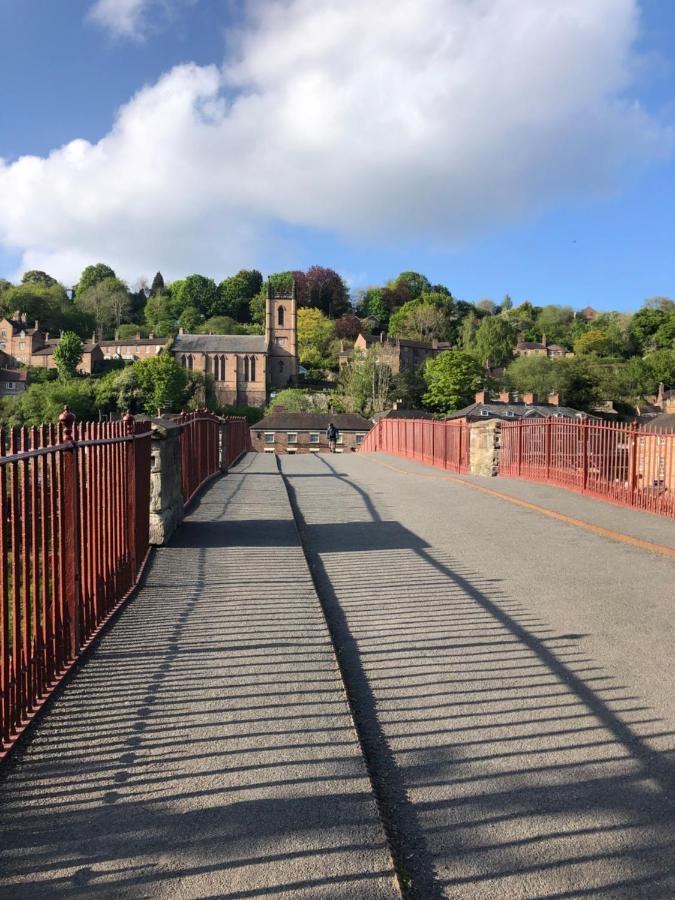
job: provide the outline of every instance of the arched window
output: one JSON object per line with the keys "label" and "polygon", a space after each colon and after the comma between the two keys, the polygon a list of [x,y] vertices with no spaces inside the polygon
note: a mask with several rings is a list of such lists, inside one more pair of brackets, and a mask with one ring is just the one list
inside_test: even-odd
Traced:
{"label": "arched window", "polygon": [[256,380],[256,360],[255,356],[251,356],[250,361],[250,380],[255,383]]}
{"label": "arched window", "polygon": [[278,368],[280,373],[284,371],[284,364],[283,360],[279,360],[278,364]]}
{"label": "arched window", "polygon": [[186,362],[186,356],[184,355],[182,355],[180,359],[180,363],[183,368],[186,368],[187,363]]}
{"label": "arched window", "polygon": [[193,357],[191,353],[187,358],[187,366],[189,370],[193,370]]}
{"label": "arched window", "polygon": [[218,356],[214,355],[214,356],[210,358],[211,362],[212,369],[212,373],[215,381],[219,380],[219,373]]}
{"label": "arched window", "polygon": [[279,327],[284,325],[284,307],[279,305],[278,310],[278,323]]}
{"label": "arched window", "polygon": [[248,357],[244,357],[244,381],[247,382],[249,381],[249,359]]}

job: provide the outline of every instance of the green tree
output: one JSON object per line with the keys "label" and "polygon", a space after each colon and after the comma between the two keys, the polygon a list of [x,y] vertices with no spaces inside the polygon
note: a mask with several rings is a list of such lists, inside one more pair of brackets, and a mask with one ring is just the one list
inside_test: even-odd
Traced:
{"label": "green tree", "polygon": [[158,271],[155,275],[152,282],[150,289],[150,296],[163,293],[165,289],[165,283],[162,274]]}
{"label": "green tree", "polygon": [[168,408],[175,412],[180,411],[184,402],[188,385],[188,374],[176,361],[172,356],[165,352],[156,356],[135,362],[132,367],[135,371],[138,387],[138,396],[143,409],[150,414],[156,414],[158,408]]}
{"label": "green tree", "polygon": [[191,274],[181,281],[173,282],[170,286],[170,294],[174,310],[178,316],[188,307],[193,307],[202,315],[207,317],[218,313],[219,296],[217,287],[213,279],[199,274]]}
{"label": "green tree", "polygon": [[52,287],[58,284],[57,280],[45,272],[40,270],[30,270],[24,273],[21,280],[22,284],[29,284],[40,285],[47,288]]}
{"label": "green tree", "polygon": [[357,308],[361,317],[364,318],[370,316],[377,318],[383,325],[387,325],[390,314],[390,309],[385,299],[384,289],[377,287],[370,287],[363,292],[358,302]]}
{"label": "green tree", "polygon": [[661,349],[649,354],[644,358],[644,362],[648,365],[653,375],[655,383],[663,382],[668,387],[675,388],[675,349],[671,350]]}
{"label": "green tree", "polygon": [[574,343],[574,352],[579,355],[596,354],[602,356],[607,354],[610,345],[604,332],[598,329],[590,329],[580,336]]}
{"label": "green tree", "polygon": [[549,393],[555,390],[556,385],[552,360],[544,356],[522,356],[513,360],[507,369],[505,377],[505,387],[520,392],[534,392],[538,397],[543,398],[547,397]]}
{"label": "green tree", "polygon": [[419,300],[409,301],[392,313],[389,322],[389,334],[396,337],[426,342],[430,342],[434,339],[446,339],[448,330],[448,323],[443,308],[436,304]]}
{"label": "green tree", "polygon": [[630,332],[639,353],[643,353],[655,348],[654,345],[654,337],[661,326],[665,324],[668,318],[667,314],[664,310],[645,305],[633,315],[630,325]]}
{"label": "green tree", "polygon": [[547,343],[557,343],[566,346],[570,346],[571,342],[570,338],[572,326],[574,319],[574,310],[568,306],[547,305],[538,313],[535,324],[535,329],[540,337],[545,335]]}
{"label": "green tree", "polygon": [[497,309],[495,302],[488,298],[484,298],[486,299],[482,299],[476,303],[476,309],[484,315],[492,316],[496,313]]}
{"label": "green tree", "polygon": [[294,388],[289,388],[279,391],[276,395],[270,402],[267,411],[271,412],[278,408],[282,408],[288,411],[309,413],[314,412],[323,412],[327,411],[328,405],[326,395],[318,394],[313,391]]}
{"label": "green tree", "polygon": [[187,306],[181,313],[178,321],[180,326],[185,332],[190,334],[198,332],[204,321],[203,315],[195,307]]}
{"label": "green tree", "polygon": [[237,274],[222,281],[218,287],[219,300],[218,305],[218,315],[230,317],[235,320],[243,323],[251,321],[251,301],[261,292],[263,281],[261,273],[256,270],[240,270]]}
{"label": "green tree", "polygon": [[164,337],[176,334],[178,330],[177,319],[174,312],[170,297],[164,294],[154,294],[148,300],[145,306],[144,312],[144,316],[148,329],[158,336]]}
{"label": "green tree", "polygon": [[113,269],[104,263],[98,263],[86,267],[81,274],[79,281],[75,289],[75,295],[76,297],[103,281],[110,279],[116,279],[116,275]]}
{"label": "green tree", "polygon": [[144,326],[131,322],[133,323],[122,323],[117,330],[118,338],[123,341],[135,338],[138,334],[142,337],[147,337],[147,330]]}
{"label": "green tree", "polygon": [[83,353],[83,347],[81,339],[76,333],[68,331],[62,334],[61,338],[56,346],[54,350],[54,359],[59,377],[63,382],[73,378],[82,359]]}
{"label": "green tree", "polygon": [[431,292],[432,286],[428,278],[422,274],[412,271],[401,272],[390,284],[390,287],[397,288],[401,286],[405,286],[409,292],[412,300],[418,299],[423,292]]}
{"label": "green tree", "polygon": [[427,388],[422,401],[429,409],[443,413],[449,413],[467,405],[472,401],[476,391],[484,385],[485,375],[483,367],[473,356],[458,350],[444,352],[426,362],[424,369],[424,376]]}
{"label": "green tree", "polygon": [[513,351],[517,341],[517,336],[514,328],[507,319],[495,316],[490,316],[482,319],[475,335],[475,343],[476,353],[481,362],[485,365],[496,367],[507,365],[513,358]]}
{"label": "green tree", "polygon": [[66,404],[79,421],[90,419],[95,415],[95,406],[91,383],[92,379],[74,379],[66,382],[56,381],[32,384],[14,400],[11,406],[3,411],[4,420],[10,425],[15,426],[39,425],[43,423],[57,423]]}
{"label": "green tree", "polygon": [[114,277],[107,279],[100,280],[85,290],[78,290],[75,303],[79,309],[93,318],[99,339],[112,334],[128,316],[130,309],[130,299],[128,289],[124,283]]}
{"label": "green tree", "polygon": [[304,307],[298,310],[297,317],[298,356],[301,364],[309,368],[330,368],[337,361],[330,359],[330,349],[335,336],[335,323],[328,319],[318,308]]}
{"label": "green tree", "polygon": [[476,337],[481,321],[474,311],[472,312],[463,319],[459,333],[459,342],[462,349],[468,353],[475,353],[477,350]]}
{"label": "green tree", "polygon": [[389,344],[371,346],[367,352],[355,352],[349,365],[343,368],[339,375],[336,401],[346,410],[369,416],[384,411],[390,402],[393,383],[392,372],[393,360],[393,350]]}
{"label": "green tree", "polygon": [[666,319],[658,328],[654,334],[653,339],[654,346],[658,349],[675,349],[675,310],[666,314]]}

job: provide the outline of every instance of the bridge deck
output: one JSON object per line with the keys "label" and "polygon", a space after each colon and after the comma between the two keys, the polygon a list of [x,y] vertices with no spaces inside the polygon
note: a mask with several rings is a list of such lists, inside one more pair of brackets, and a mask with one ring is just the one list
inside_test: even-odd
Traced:
{"label": "bridge deck", "polygon": [[[280,462],[338,654],[395,858],[422,898],[672,897],[675,892],[672,870],[673,698],[668,668],[673,646],[674,559],[511,503],[407,461],[362,455],[283,457]],[[346,707],[325,627],[273,457],[250,457],[210,488],[173,545],[158,552],[145,586],[39,726],[0,788],[3,811],[0,860],[6,896],[253,897],[395,897],[383,832]],[[643,514],[618,512],[610,521],[595,502],[576,496],[574,503],[523,484],[499,488],[536,504],[563,504],[568,515],[666,546],[673,525]]]}

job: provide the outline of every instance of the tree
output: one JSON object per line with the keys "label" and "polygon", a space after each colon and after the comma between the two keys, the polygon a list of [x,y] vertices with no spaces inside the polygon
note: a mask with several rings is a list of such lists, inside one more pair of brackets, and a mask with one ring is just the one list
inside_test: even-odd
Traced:
{"label": "tree", "polygon": [[671,350],[661,349],[647,355],[644,359],[645,364],[648,365],[657,384],[662,382],[668,387],[675,388],[675,349]]}
{"label": "tree", "polygon": [[348,340],[355,340],[362,331],[361,323],[357,316],[346,314],[335,321],[335,333],[338,338]]}
{"label": "tree", "polygon": [[348,312],[351,308],[347,286],[339,274],[332,269],[314,265],[309,268],[305,274],[308,305],[320,309],[331,318],[337,318]]}
{"label": "tree", "polygon": [[241,322],[251,322],[251,311],[250,307],[251,301],[261,292],[263,281],[261,273],[256,270],[240,270],[237,274],[222,281],[218,288],[219,301],[218,308],[218,314],[230,317]]}
{"label": "tree", "polygon": [[658,349],[675,349],[675,309],[672,312],[668,313],[666,319],[659,327],[654,334],[653,339],[654,346]]}
{"label": "tree", "polygon": [[323,361],[325,369],[331,362],[328,358],[330,346],[335,337],[335,325],[319,309],[306,307],[298,310],[297,321],[298,356],[301,364],[316,369]]}
{"label": "tree", "polygon": [[225,335],[241,333],[237,322],[229,316],[223,315],[219,315],[208,319],[198,328],[198,332],[205,334],[220,334]]}
{"label": "tree", "polygon": [[75,289],[75,295],[76,297],[103,281],[110,279],[115,279],[116,275],[113,269],[104,263],[99,263],[86,267],[81,274],[79,281]]}
{"label": "tree", "polygon": [[203,315],[194,307],[188,305],[182,312],[179,318],[179,326],[187,333],[195,333],[199,331],[199,329],[204,321]]}
{"label": "tree", "polygon": [[504,297],[501,306],[501,313],[508,312],[513,308],[513,302],[508,292]]}
{"label": "tree", "polygon": [[430,342],[434,339],[444,339],[447,334],[447,320],[443,310],[436,305],[413,299],[392,313],[389,324],[389,333],[393,336],[426,342]]}
{"label": "tree", "polygon": [[404,286],[409,291],[411,299],[418,299],[423,292],[430,292],[432,289],[431,283],[427,277],[419,273],[412,271],[401,272],[388,286],[395,289]]}
{"label": "tree", "polygon": [[92,379],[73,379],[66,382],[60,380],[32,384],[15,399],[8,415],[4,416],[11,426],[28,426],[46,423],[57,423],[66,404],[79,421],[92,418],[95,413],[95,404],[92,389]]}
{"label": "tree", "polygon": [[372,316],[376,318],[384,325],[389,321],[390,310],[385,300],[383,288],[374,287],[370,287],[363,292],[360,297],[357,306],[359,314],[362,318]]}
{"label": "tree", "polygon": [[412,371],[409,369],[402,369],[393,378],[392,391],[394,399],[402,402],[405,408],[410,409],[416,409],[420,407],[422,402],[422,398],[426,390],[426,384],[422,375],[419,371]]}
{"label": "tree", "polygon": [[539,336],[545,335],[548,343],[557,343],[569,346],[571,328],[574,321],[574,311],[568,306],[546,305],[539,313],[536,319],[535,328]]}
{"label": "tree", "polygon": [[604,332],[597,329],[591,329],[582,334],[574,343],[574,352],[579,355],[597,354],[601,356],[607,354],[608,348],[608,342]]}
{"label": "tree", "polygon": [[555,390],[555,379],[552,360],[544,356],[522,356],[513,360],[507,369],[505,377],[505,384],[507,388],[523,392],[534,392],[538,397],[543,398],[547,397],[549,393]]}
{"label": "tree", "polygon": [[40,285],[48,288],[58,284],[57,280],[43,271],[39,270],[30,270],[24,273],[21,280],[22,284],[29,284]]}
{"label": "tree", "polygon": [[150,289],[150,296],[163,293],[165,289],[165,283],[162,274],[158,271],[155,275],[152,282]]}
{"label": "tree", "polygon": [[173,282],[170,287],[170,292],[174,310],[178,316],[188,307],[193,307],[202,315],[206,317],[218,314],[219,294],[214,280],[199,274],[191,274],[181,281]]}
{"label": "tree", "polygon": [[176,334],[178,329],[177,322],[177,318],[174,314],[170,298],[164,294],[154,294],[148,300],[145,306],[144,313],[145,320],[150,331],[159,336],[170,336]]}
{"label": "tree", "polygon": [[78,291],[76,302],[77,307],[93,317],[99,339],[113,330],[118,328],[124,318],[128,317],[130,309],[130,299],[126,285],[115,277],[99,281],[83,291]]}
{"label": "tree", "polygon": [[117,335],[120,340],[129,340],[135,338],[138,334],[142,337],[147,337],[147,329],[140,325],[135,323],[122,323],[117,330]]}
{"label": "tree", "polygon": [[61,330],[76,330],[81,336],[91,332],[93,320],[70,302],[62,285],[56,283],[50,286],[46,286],[37,282],[28,282],[17,287],[13,286],[2,295],[1,301],[2,313],[11,316],[17,311],[24,313],[29,321],[38,320],[42,329],[54,333]]}
{"label": "tree", "polygon": [[172,356],[165,352],[156,356],[134,362],[132,367],[136,373],[139,400],[144,410],[151,414],[156,414],[158,408],[168,408],[175,412],[182,408],[188,384],[188,376],[186,370],[181,367]]}
{"label": "tree", "polygon": [[477,348],[476,341],[476,337],[480,323],[480,319],[473,310],[472,312],[463,319],[459,334],[459,342],[461,347],[465,352],[470,353],[475,352]]}
{"label": "tree", "polygon": [[475,344],[477,356],[484,365],[495,367],[507,365],[513,359],[513,351],[517,341],[517,336],[513,327],[507,319],[501,317],[491,316],[482,319],[475,335]]}
{"label": "tree", "polygon": [[377,345],[369,348],[367,352],[355,353],[349,365],[340,372],[338,396],[347,410],[370,416],[385,410],[390,402],[392,386],[392,369],[394,354],[393,348],[389,344]]}
{"label": "tree", "polygon": [[60,380],[67,381],[75,376],[83,355],[83,346],[80,337],[72,331],[64,332],[54,350],[54,359]]}
{"label": "tree", "polygon": [[486,298],[481,300],[476,303],[476,309],[481,313],[485,315],[491,316],[495,314],[497,310],[496,304],[490,298]]}
{"label": "tree", "polygon": [[289,388],[279,391],[276,395],[269,403],[267,411],[271,412],[278,408],[282,408],[288,411],[295,412],[325,412],[328,408],[328,403],[325,395],[311,391],[294,388]]}
{"label": "tree", "polygon": [[448,413],[467,405],[473,400],[475,393],[484,384],[485,373],[481,365],[473,356],[458,350],[444,352],[426,362],[423,372],[427,388],[422,401],[428,408],[443,413]]}

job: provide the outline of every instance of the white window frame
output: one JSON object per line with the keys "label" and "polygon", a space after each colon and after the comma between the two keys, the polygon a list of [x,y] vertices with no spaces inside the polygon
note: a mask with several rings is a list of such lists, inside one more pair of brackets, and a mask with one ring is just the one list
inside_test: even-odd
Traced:
{"label": "white window frame", "polygon": [[339,446],[343,445],[344,441],[343,436],[343,432],[339,430],[338,431],[338,436],[336,441],[336,445]]}
{"label": "white window frame", "polygon": [[15,382],[10,381],[6,381],[8,382],[5,382],[6,388],[8,390],[15,390]]}
{"label": "white window frame", "polygon": [[320,445],[320,432],[309,432],[309,445]]}
{"label": "white window frame", "polygon": [[298,432],[287,432],[287,443],[290,445],[297,445],[298,441]]}
{"label": "white window frame", "polygon": [[355,444],[357,447],[361,445],[365,439],[367,434],[363,433],[357,433],[355,436]]}
{"label": "white window frame", "polygon": [[264,432],[264,441],[265,445],[274,445],[276,441],[276,432]]}

